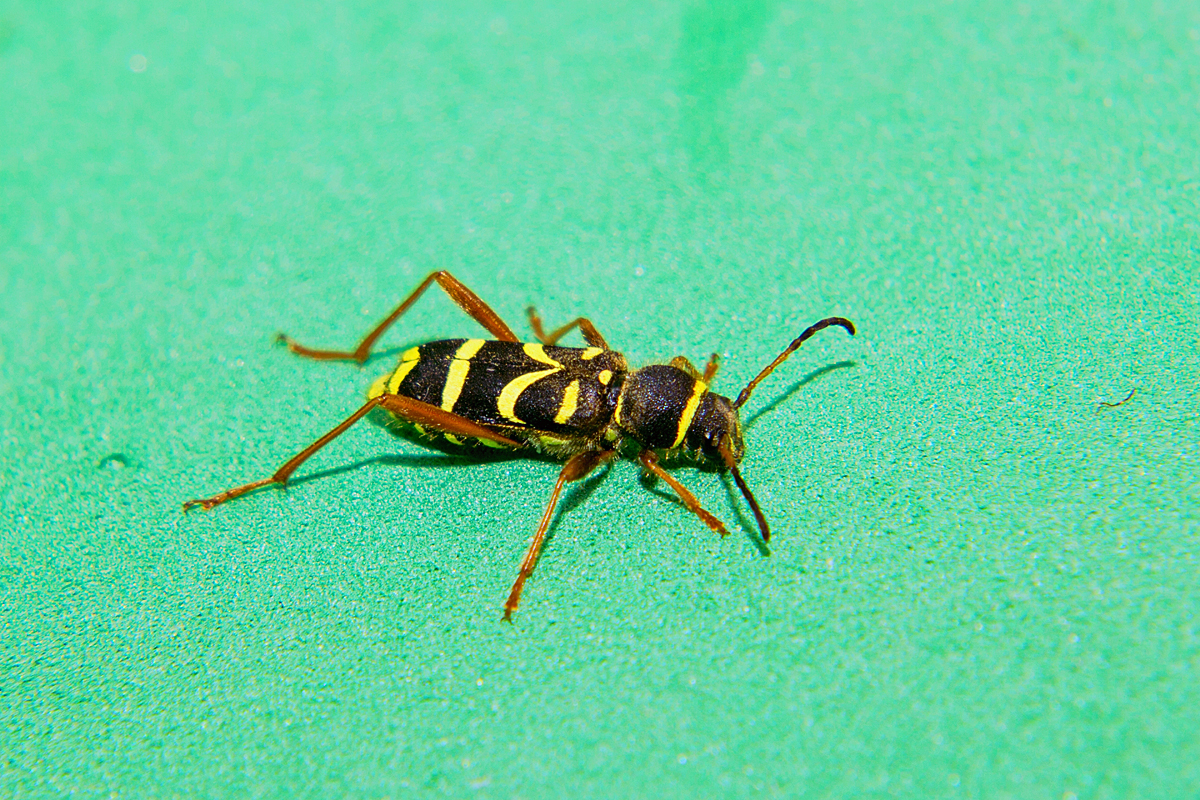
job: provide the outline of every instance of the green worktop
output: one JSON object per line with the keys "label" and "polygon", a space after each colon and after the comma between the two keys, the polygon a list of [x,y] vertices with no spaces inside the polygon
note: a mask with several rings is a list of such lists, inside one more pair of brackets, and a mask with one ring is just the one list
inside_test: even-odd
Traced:
{"label": "green worktop", "polygon": [[[780,797],[1183,798],[1200,795],[1200,201],[1200,7],[1194,3],[824,2],[481,3],[0,1],[0,796],[19,798],[413,797],[636,798]],[[180,503],[265,475],[356,408],[405,346],[483,332],[443,296],[428,295],[398,324],[366,367],[299,360],[272,342],[280,330],[314,346],[349,347],[432,270],[450,269],[523,335],[530,303],[553,325],[584,314],[635,364],[721,354],[715,390],[733,395],[811,321],[841,314],[860,332],[823,331],[764,383],[747,407],[745,474],[775,529],[768,556],[731,479],[682,467],[673,473],[734,531],[722,540],[627,460],[570,489],[514,625],[501,622],[502,604],[559,469],[550,460],[461,458],[424,448],[365,420],[313,459],[290,486],[185,516]]]}

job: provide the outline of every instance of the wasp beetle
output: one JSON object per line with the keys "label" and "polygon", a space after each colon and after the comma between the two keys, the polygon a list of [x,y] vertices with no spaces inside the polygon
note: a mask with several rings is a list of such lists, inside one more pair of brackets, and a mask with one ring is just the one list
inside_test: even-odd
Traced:
{"label": "wasp beetle", "polygon": [[[447,271],[433,272],[352,351],[314,350],[280,334],[280,339],[294,353],[311,359],[366,361],[375,342],[434,283],[496,339],[453,339],[429,342],[404,351],[396,368],[373,383],[366,404],[281,466],[273,475],[185,505],[207,509],[267,485],[283,485],[303,462],[377,407],[424,434],[438,436],[455,445],[534,450],[565,461],[505,605],[505,620],[517,609],[522,589],[533,570],[564,485],[580,479],[620,454],[637,460],[644,472],[666,482],[690,511],[721,535],[729,533],[721,521],[702,507],[694,495],[660,465],[660,459],[683,455],[697,464],[729,471],[752,511],[765,543],[770,537],[770,527],[738,468],[745,449],[739,412],[757,385],[812,335],[828,326],[840,326],[853,336],[855,327],[841,316],[823,319],[802,332],[732,400],[708,390],[719,366],[714,353],[702,373],[684,356],[631,371],[623,355],[611,349],[593,324],[583,316],[547,334],[533,307],[527,311],[537,343],[523,343],[492,309]],[[555,346],[558,339],[577,327],[588,345],[585,349]]]}

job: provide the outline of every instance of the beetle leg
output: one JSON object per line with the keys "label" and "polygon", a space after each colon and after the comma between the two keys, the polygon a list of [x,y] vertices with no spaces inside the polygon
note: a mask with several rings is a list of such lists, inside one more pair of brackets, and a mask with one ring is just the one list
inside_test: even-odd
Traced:
{"label": "beetle leg", "polygon": [[505,604],[504,619],[511,621],[511,615],[517,609],[524,584],[532,573],[537,561],[559,497],[565,484],[585,477],[599,465],[615,457],[617,451],[588,451],[571,456],[561,470],[542,518],[521,564],[518,576],[512,587],[510,594]]}
{"label": "beetle leg", "polygon": [[380,405],[397,416],[407,421],[448,434],[490,441],[503,446],[514,448],[522,447],[522,443],[508,438],[471,420],[440,408],[402,395],[386,394],[377,399]]}
{"label": "beetle leg", "polygon": [[697,498],[676,479],[663,469],[658,463],[658,456],[651,450],[643,450],[638,457],[639,462],[644,468],[663,480],[674,490],[687,508],[695,514],[711,528],[723,536],[729,535],[723,522],[701,507]]}
{"label": "beetle leg", "polygon": [[183,504],[184,511],[198,505],[206,510],[242,495],[272,484],[286,484],[292,473],[306,460],[377,406],[381,406],[404,419],[444,433],[489,440],[504,446],[518,448],[521,444],[467,419],[436,407],[410,398],[394,395],[384,395],[370,400],[348,418],[288,461],[270,477],[242,485],[206,499],[191,500]]}
{"label": "beetle leg", "polygon": [[707,384],[711,382],[717,371],[718,367],[718,354],[712,353],[702,374],[686,356],[676,356],[670,360],[669,365],[683,371],[696,380],[700,380]]}
{"label": "beetle leg", "polygon": [[397,308],[362,339],[353,351],[318,350],[303,346],[283,334],[279,334],[278,341],[284,342],[293,353],[316,360],[352,360],[362,364],[369,357],[371,346],[397,319],[409,309],[434,281],[462,310],[479,323],[499,341],[518,342],[518,338],[496,313],[472,291],[446,271],[436,271],[429,275]]}
{"label": "beetle leg", "polygon": [[270,477],[242,485],[208,498],[187,501],[182,505],[185,511],[194,506],[199,506],[206,510],[247,493],[272,484],[284,485],[293,472],[307,459],[354,424],[376,406],[381,404],[383,398],[373,398],[348,418],[289,460]]}
{"label": "beetle leg", "polygon": [[526,309],[531,327],[536,337],[542,344],[551,346],[575,327],[579,328],[584,339],[590,345],[607,351],[611,349],[604,338],[598,331],[590,320],[584,317],[580,317],[548,334],[544,332],[542,320],[532,305]]}
{"label": "beetle leg", "polygon": [[686,373],[695,380],[701,380],[701,374],[694,365],[687,357],[680,355],[673,358],[669,361],[669,366],[679,369]]}

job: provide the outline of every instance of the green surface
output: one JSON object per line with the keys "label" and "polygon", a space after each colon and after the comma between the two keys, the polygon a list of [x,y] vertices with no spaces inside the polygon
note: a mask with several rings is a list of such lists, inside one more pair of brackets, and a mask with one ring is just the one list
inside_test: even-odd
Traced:
{"label": "green surface", "polygon": [[[0,3],[0,647],[0,795],[8,797],[403,797],[422,789],[474,797],[846,797],[1181,798],[1200,794],[1197,420],[1200,146],[1200,8],[1193,3],[632,3],[628,4],[124,2]],[[184,517],[178,503],[262,475],[355,408],[394,355],[357,367],[303,362],[270,344],[279,329],[317,345],[349,345],[432,268],[449,268],[523,331],[522,309],[535,302],[552,323],[585,312],[634,363],[723,353],[719,388],[732,394],[808,322],[833,313],[853,318],[861,334],[822,333],[756,393],[744,470],[777,531],[771,557],[762,557],[732,487],[711,474],[677,473],[736,533],[722,541],[624,462],[570,494],[515,626],[500,623],[500,607],[557,471],[552,463],[449,461],[364,423],[314,460],[293,487]],[[421,303],[387,341],[393,347],[479,331],[442,297]]]}

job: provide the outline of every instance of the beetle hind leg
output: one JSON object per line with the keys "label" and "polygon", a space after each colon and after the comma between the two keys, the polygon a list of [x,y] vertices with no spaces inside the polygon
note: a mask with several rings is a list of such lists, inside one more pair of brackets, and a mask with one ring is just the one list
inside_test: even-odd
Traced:
{"label": "beetle hind leg", "polygon": [[371,347],[420,297],[435,282],[462,310],[479,323],[498,340],[512,342],[519,341],[507,324],[477,295],[447,271],[441,270],[432,273],[380,323],[361,340],[354,350],[348,351],[324,350],[309,348],[282,334],[277,335],[277,341],[285,343],[290,351],[304,357],[320,360],[353,360],[360,364],[364,363],[370,354]]}
{"label": "beetle hind leg", "polygon": [[565,484],[582,479],[592,472],[596,467],[616,457],[616,451],[586,451],[572,456],[566,463],[561,470],[542,518],[520,566],[518,576],[511,589],[510,594],[505,604],[504,619],[510,621],[513,613],[517,610],[524,584],[531,575],[536,564],[558,501]]}
{"label": "beetle hind leg", "polygon": [[373,398],[345,420],[290,459],[273,474],[269,477],[248,483],[207,498],[187,501],[183,505],[184,512],[196,506],[209,510],[216,506],[245,494],[270,485],[285,485],[293,472],[311,456],[345,431],[382,402],[382,398]]}

